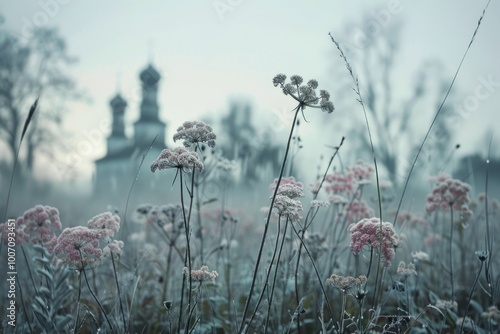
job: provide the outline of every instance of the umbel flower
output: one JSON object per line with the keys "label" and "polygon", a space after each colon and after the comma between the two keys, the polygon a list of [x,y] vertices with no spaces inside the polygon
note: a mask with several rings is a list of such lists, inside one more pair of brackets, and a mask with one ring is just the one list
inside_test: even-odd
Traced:
{"label": "umbel flower", "polygon": [[[210,273],[208,266],[204,265],[206,266],[202,266],[199,270],[191,270],[191,280],[201,282],[210,280],[213,281],[218,277],[218,273],[215,271],[211,271]],[[183,274],[187,276],[188,274],[189,276],[189,270],[186,266],[183,269]]]}
{"label": "umbel flower", "polygon": [[80,269],[84,266],[91,264],[101,259],[102,253],[99,243],[99,235],[98,231],[81,226],[64,229],[57,239],[57,243],[54,249],[54,254],[61,260]]}
{"label": "umbel flower", "polygon": [[429,214],[439,208],[446,209],[452,208],[466,212],[468,211],[468,204],[470,200],[468,194],[470,187],[469,185],[457,179],[453,179],[448,175],[443,173],[431,179],[436,184],[431,193],[427,198],[426,210]]}
{"label": "umbel flower", "polygon": [[289,83],[286,83],[286,75],[282,74],[278,74],[273,79],[273,83],[275,87],[280,86],[282,89],[284,94],[289,95],[299,103],[302,110],[306,107],[318,108],[331,114],[334,110],[334,106],[330,100],[330,94],[325,90],[320,90],[318,97],[316,91],[318,84],[317,80],[312,79],[307,82],[308,83],[302,86],[303,78],[297,75],[291,75]]}
{"label": "umbel flower", "polygon": [[38,205],[33,208],[26,211],[23,216],[17,219],[17,225],[20,227],[24,227],[24,232],[31,237],[30,242],[44,245],[49,251],[52,251],[55,245],[57,237],[55,235],[54,230],[61,230],[62,226],[60,219],[58,210],[55,207]]}
{"label": "umbel flower", "polygon": [[160,154],[156,160],[151,164],[151,171],[154,172],[157,170],[161,170],[171,168],[177,168],[183,170],[188,170],[192,168],[196,168],[203,172],[204,168],[204,165],[199,159],[196,153],[188,151],[182,147],[178,147],[173,150],[169,149],[164,149]]}
{"label": "umbel flower", "polygon": [[88,228],[96,231],[100,238],[104,239],[108,237],[112,237],[119,230],[120,224],[120,219],[118,215],[114,215],[109,212],[105,212],[98,215],[89,220],[87,224]]}
{"label": "umbel flower", "polygon": [[178,140],[183,139],[184,140],[183,145],[188,148],[194,145],[195,146],[201,143],[206,143],[210,147],[214,148],[216,144],[215,142],[216,136],[210,126],[204,122],[200,121],[185,121],[183,125],[178,128],[176,133],[173,137],[174,142]]}
{"label": "umbel flower", "polygon": [[334,274],[332,274],[330,278],[327,279],[326,284],[330,286],[332,286],[342,291],[346,291],[360,287],[362,284],[366,283],[367,279],[367,277],[363,275],[360,276],[356,278],[351,276],[346,276],[346,277]]}
{"label": "umbel flower", "polygon": [[[302,203],[297,199],[304,196],[303,186],[302,183],[298,182],[292,177],[286,178],[282,178],[280,185],[278,189],[274,203],[274,208],[280,216],[281,215],[286,216],[293,221],[297,221],[301,219],[300,214],[303,210]],[[270,186],[270,190],[276,189],[277,182],[277,178]]]}
{"label": "umbel flower", "polygon": [[375,218],[363,219],[356,224],[351,224],[348,228],[348,230],[351,234],[351,241],[350,248],[355,254],[359,254],[365,245],[369,245],[380,251],[381,255],[385,260],[384,266],[389,266],[395,254],[394,248],[398,245],[399,241],[392,224],[388,222],[380,222],[380,218]]}

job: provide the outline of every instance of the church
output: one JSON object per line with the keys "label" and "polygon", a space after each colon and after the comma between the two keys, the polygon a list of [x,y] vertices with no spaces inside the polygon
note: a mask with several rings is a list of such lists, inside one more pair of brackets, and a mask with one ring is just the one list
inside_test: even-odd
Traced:
{"label": "church", "polygon": [[[107,140],[107,152],[105,156],[95,161],[94,195],[115,195],[121,198],[127,195],[140,168],[140,174],[134,186],[134,193],[154,190],[164,183],[159,180],[163,173],[150,173],[150,167],[151,163],[165,147],[165,134],[166,124],[160,120],[157,98],[160,75],[152,65],[148,65],[140,74],[139,78],[142,86],[142,101],[140,105],[140,116],[133,126],[134,131],[132,139],[126,136],[124,118],[127,106],[126,100],[118,93],[110,102],[112,117],[112,125],[111,132]],[[143,158],[147,152],[147,156]]]}

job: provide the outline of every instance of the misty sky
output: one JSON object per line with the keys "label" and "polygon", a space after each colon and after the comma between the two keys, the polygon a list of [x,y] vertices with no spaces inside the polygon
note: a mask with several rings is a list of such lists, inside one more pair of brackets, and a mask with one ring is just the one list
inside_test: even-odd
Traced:
{"label": "misty sky", "polygon": [[[167,140],[184,120],[195,120],[203,116],[216,118],[227,112],[230,100],[247,99],[263,114],[293,108],[293,103],[272,86],[271,79],[276,73],[301,74],[305,79],[316,78],[321,87],[331,92],[334,104],[338,85],[332,66],[343,66],[327,33],[342,36],[345,43],[355,42],[346,40],[345,26],[349,23],[362,33],[371,25],[385,29],[402,22],[401,49],[397,63],[398,88],[403,92],[412,81],[416,70],[425,59],[434,58],[442,61],[449,76],[453,74],[463,54],[487,1],[460,0],[426,1],[265,1],[261,0],[181,1],[84,1],[68,0],[12,1],[2,0],[0,10],[5,19],[4,26],[14,34],[29,38],[30,25],[46,25],[58,27],[68,44],[69,53],[80,59],[70,73],[93,102],[71,104],[71,111],[66,115],[65,127],[74,134],[73,144],[85,139],[81,131],[99,129],[99,121],[110,116],[109,101],[119,90],[129,104],[127,118],[130,123],[137,119],[140,99],[139,72],[150,62],[162,73],[159,99],[163,119],[168,123]],[[470,104],[479,93],[479,103],[472,112],[462,112],[464,122],[456,128],[456,141],[463,145],[463,153],[477,150],[485,131],[499,121],[500,91],[500,17],[500,2],[494,1],[491,5],[456,83],[460,93],[459,101]],[[97,145],[92,153],[84,156],[86,161],[75,167],[87,178],[92,172],[92,160],[105,154],[104,146]],[[304,127],[303,136],[314,131],[315,115],[310,115],[311,123]],[[354,112],[362,112],[358,110],[337,109],[331,118]],[[382,20],[380,13],[392,13]]]}

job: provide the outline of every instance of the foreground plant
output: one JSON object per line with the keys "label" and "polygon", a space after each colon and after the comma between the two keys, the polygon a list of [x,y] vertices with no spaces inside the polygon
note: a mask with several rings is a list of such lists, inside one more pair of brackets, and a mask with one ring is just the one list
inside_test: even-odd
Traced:
{"label": "foreground plant", "polygon": [[333,102],[329,101],[330,95],[326,90],[320,90],[318,98],[316,91],[318,84],[317,80],[309,80],[307,84],[303,85],[303,78],[297,75],[290,76],[290,82],[286,83],[287,76],[283,74],[278,74],[273,79],[273,85],[282,89],[283,93],[293,98],[299,104],[293,109],[294,115],[280,171],[271,200],[257,257],[250,287],[246,301],[239,329],[240,333],[248,331],[248,324],[246,324],[246,318],[249,306],[252,298],[256,280],[268,231],[270,221],[272,213],[281,183],[287,160],[294,131],[296,125],[299,112],[303,112],[307,107],[320,109],[329,113],[334,112],[334,107]]}

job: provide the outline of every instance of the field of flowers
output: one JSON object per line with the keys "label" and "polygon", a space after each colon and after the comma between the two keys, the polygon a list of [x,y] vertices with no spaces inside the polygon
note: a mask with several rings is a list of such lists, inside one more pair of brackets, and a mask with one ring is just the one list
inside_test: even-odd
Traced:
{"label": "field of flowers", "polygon": [[[164,150],[152,163],[145,159],[142,173],[161,173],[167,180],[173,177],[172,190],[178,201],[161,205],[144,204],[134,208],[120,208],[90,217],[85,225],[62,220],[57,207],[38,205],[0,226],[2,266],[11,269],[2,273],[8,292],[1,295],[2,326],[5,333],[393,333],[498,333],[500,317],[499,300],[500,276],[496,245],[500,215],[500,200],[488,197],[488,186],[480,193],[473,193],[468,184],[443,172],[421,181],[429,184],[427,197],[421,199],[425,205],[402,206],[406,187],[396,190],[391,182],[380,179],[375,151],[372,161],[359,161],[351,166],[344,166],[338,156],[344,142],[343,137],[328,159],[320,164],[317,174],[306,180],[296,179],[289,162],[297,123],[309,111],[335,113],[329,92],[320,89],[317,80],[304,81],[299,75],[278,74],[271,82],[295,104],[279,175],[268,185],[267,206],[257,211],[245,204],[244,197],[238,206],[229,206],[228,191],[233,185],[234,163],[214,153],[219,137],[207,123],[187,120],[172,137],[181,146]],[[353,79],[355,91],[364,110],[364,105],[358,82],[340,46],[336,44]],[[208,197],[205,185],[215,180],[222,191],[219,198]]]}

